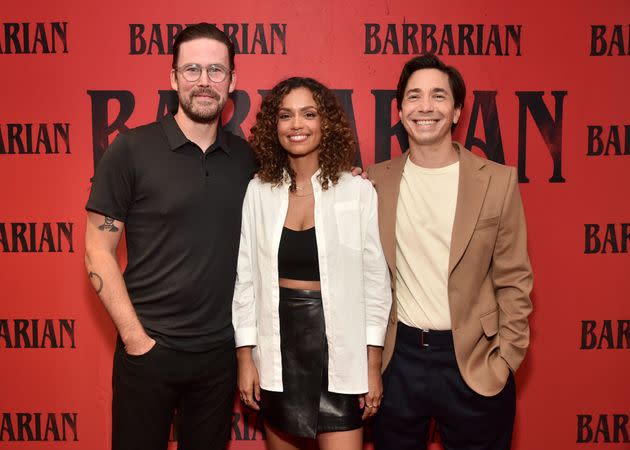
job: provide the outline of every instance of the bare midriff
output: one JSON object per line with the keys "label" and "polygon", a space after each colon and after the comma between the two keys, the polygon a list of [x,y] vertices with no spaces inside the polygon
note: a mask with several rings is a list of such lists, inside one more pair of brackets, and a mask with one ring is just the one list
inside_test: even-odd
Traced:
{"label": "bare midriff", "polygon": [[294,280],[293,279],[279,278],[279,286],[285,288],[303,290],[317,290],[317,291],[321,290],[321,286],[319,281]]}

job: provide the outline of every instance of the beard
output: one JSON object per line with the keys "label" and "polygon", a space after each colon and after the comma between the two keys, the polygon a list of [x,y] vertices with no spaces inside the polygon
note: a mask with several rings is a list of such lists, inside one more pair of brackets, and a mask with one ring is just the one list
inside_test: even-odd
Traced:
{"label": "beard", "polygon": [[[202,89],[204,88],[194,90],[186,97],[180,94],[179,96],[179,106],[188,118],[189,117],[193,122],[204,124],[215,121],[221,114],[226,102],[226,99],[222,99],[218,93],[212,89]],[[194,101],[196,95],[209,95],[214,102],[211,101],[204,105],[195,104]]]}

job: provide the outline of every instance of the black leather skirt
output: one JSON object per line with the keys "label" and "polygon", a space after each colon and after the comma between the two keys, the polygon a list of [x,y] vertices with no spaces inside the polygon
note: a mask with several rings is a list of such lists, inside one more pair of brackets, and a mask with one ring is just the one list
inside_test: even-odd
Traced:
{"label": "black leather skirt", "polygon": [[280,287],[280,299],[279,306],[283,392],[261,391],[261,408],[263,416],[270,426],[284,432],[301,437],[315,438],[317,433],[357,429],[361,427],[363,410],[359,408],[358,396],[354,394],[341,394],[328,392],[328,355],[321,291],[288,289]]}

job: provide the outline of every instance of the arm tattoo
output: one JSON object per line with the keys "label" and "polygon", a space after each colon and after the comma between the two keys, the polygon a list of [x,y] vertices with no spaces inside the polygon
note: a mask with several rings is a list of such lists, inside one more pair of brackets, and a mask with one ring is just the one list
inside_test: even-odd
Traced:
{"label": "arm tattoo", "polygon": [[114,219],[110,217],[105,217],[104,222],[102,225],[98,226],[98,230],[104,231],[106,230],[111,232],[115,232],[119,231],[119,228],[114,225]]}
{"label": "arm tattoo", "polygon": [[89,271],[89,277],[91,280],[97,294],[101,294],[100,293],[103,287],[103,280],[97,273]]}

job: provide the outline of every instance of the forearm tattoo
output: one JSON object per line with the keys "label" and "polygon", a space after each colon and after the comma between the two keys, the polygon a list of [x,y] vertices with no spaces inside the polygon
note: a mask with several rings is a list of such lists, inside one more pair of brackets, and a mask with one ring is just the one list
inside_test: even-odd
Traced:
{"label": "forearm tattoo", "polygon": [[97,294],[101,294],[100,293],[103,287],[103,280],[97,273],[89,271],[89,277],[94,287]]}
{"label": "forearm tattoo", "polygon": [[114,219],[110,217],[105,217],[104,219],[104,223],[98,227],[99,230],[104,231],[115,232],[119,231],[119,228],[114,225]]}

